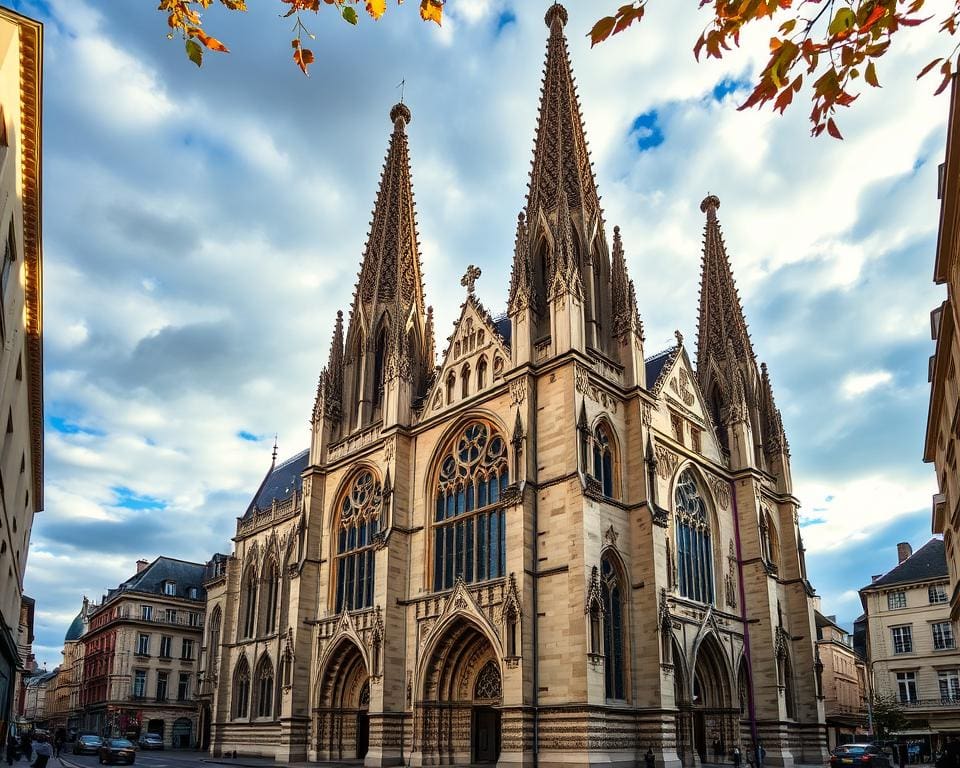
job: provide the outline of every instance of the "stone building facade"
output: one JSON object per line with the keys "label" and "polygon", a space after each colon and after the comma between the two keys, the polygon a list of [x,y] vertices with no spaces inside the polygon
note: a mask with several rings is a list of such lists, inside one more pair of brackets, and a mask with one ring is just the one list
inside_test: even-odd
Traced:
{"label": "stone building facade", "polygon": [[836,623],[836,616],[826,616],[817,611],[815,617],[817,632],[817,651],[822,667],[822,684],[829,749],[833,749],[839,744],[850,743],[867,734],[868,717],[867,712],[868,680],[865,659],[859,656],[854,649],[852,636]]}
{"label": "stone building facade", "polygon": [[436,366],[432,310],[427,305],[417,241],[407,136],[411,113],[402,103],[391,110],[392,133],[350,315],[337,314],[328,364],[320,376],[308,449],[271,469],[236,529],[234,552],[208,590],[203,679],[210,698],[211,750],[320,761],[364,757],[365,764],[634,765],[651,746],[660,765],[693,766],[762,740],[769,766],[822,761],[826,744],[822,701],[817,687],[813,590],[806,577],[786,439],[766,368],[757,363],[719,229],[716,196],[702,201],[706,220],[696,368],[682,342],[645,360],[642,325],[618,227],[609,239],[590,162],[564,34],[566,11],[554,4],[546,14],[549,37],[529,196],[516,224],[516,245],[506,315],[493,318],[478,298],[475,266],[464,275],[465,300],[440,365]]}
{"label": "stone building facade", "polygon": [[86,630],[82,636],[82,668],[80,688],[81,726],[82,731],[105,735],[126,735],[134,738],[145,732],[161,734],[167,747],[195,747],[198,732],[196,691],[204,608],[203,565],[160,556],[151,563],[141,559],[135,575],[107,593],[99,604],[86,607]]}
{"label": "stone building facade", "polygon": [[81,697],[84,646],[83,637],[86,631],[86,619],[90,606],[88,601],[84,599],[82,609],[73,620],[65,634],[62,655],[62,659],[52,693],[53,703],[49,712],[52,729],[62,729],[68,733],[75,733],[79,731],[82,716]]}
{"label": "stone building facade", "polygon": [[0,733],[5,733],[20,684],[16,678],[28,660],[18,649],[32,642],[20,633],[21,608],[27,600],[22,592],[34,514],[43,506],[43,431],[41,237],[41,101],[43,29],[40,23],[0,6],[0,239],[3,255],[0,264],[0,417],[5,428],[0,450],[0,578]]}
{"label": "stone building facade", "polygon": [[898,544],[899,563],[888,572],[874,578],[871,584],[859,590],[867,621],[867,652],[874,689],[878,694],[895,697],[907,716],[907,725],[898,736],[920,742],[928,755],[933,755],[952,736],[960,736],[960,654],[950,616],[948,571],[943,540],[932,539],[914,553],[908,543]]}

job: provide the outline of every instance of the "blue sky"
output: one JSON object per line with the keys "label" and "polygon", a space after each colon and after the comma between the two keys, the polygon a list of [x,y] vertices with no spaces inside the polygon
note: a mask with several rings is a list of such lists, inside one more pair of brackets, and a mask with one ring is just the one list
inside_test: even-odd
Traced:
{"label": "blue sky", "polygon": [[[85,595],[95,599],[134,572],[136,559],[166,554],[200,561],[227,549],[235,524],[269,464],[275,434],[282,459],[305,448],[316,378],[324,362],[336,311],[349,303],[390,127],[387,116],[404,78],[427,298],[435,306],[442,340],[462,299],[459,277],[470,263],[483,267],[477,294],[494,313],[504,306],[517,212],[524,204],[546,34],[541,12],[518,0],[449,0],[443,29],[418,21],[415,4],[391,5],[383,21],[351,27],[326,14],[310,21],[318,61],[307,79],[290,62],[289,21],[278,18],[278,3],[261,0],[245,16],[209,11],[206,24],[234,51],[193,67],[149,0],[110,4],[88,0],[19,0],[13,5],[45,21],[44,224],[47,427],[47,509],[36,519],[26,588],[38,601],[36,654],[51,666],[57,662],[63,634]],[[908,31],[912,45],[891,51],[877,68],[885,88],[864,94],[841,123],[847,141],[811,140],[803,100],[785,116],[735,110],[767,52],[764,29],[751,33],[728,59],[697,64],[689,50],[705,20],[693,4],[652,3],[640,27],[590,51],[587,35],[598,4],[570,0],[570,48],[608,226],[619,223],[646,330],[648,355],[671,345],[676,327],[694,344],[703,219],[698,205],[708,191],[723,201],[719,213],[758,356],[767,361],[790,441],[810,572],[827,611],[847,624],[860,612],[855,590],[894,564],[896,541],[928,539],[932,470],[920,461],[928,395],[929,311],[944,295],[931,281],[938,212],[935,179],[943,155],[946,100],[913,76],[940,47],[934,27]]]}

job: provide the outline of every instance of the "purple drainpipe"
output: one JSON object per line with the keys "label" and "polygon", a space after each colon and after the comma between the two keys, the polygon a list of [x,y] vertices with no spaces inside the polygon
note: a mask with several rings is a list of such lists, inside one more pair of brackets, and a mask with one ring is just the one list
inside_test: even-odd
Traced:
{"label": "purple drainpipe", "polygon": [[758,736],[754,698],[753,680],[749,626],[746,614],[745,585],[742,567],[742,554],[740,528],[736,491],[734,483],[731,479],[730,488],[734,521],[735,540],[738,569],[738,575],[740,598],[740,613],[743,624],[744,640],[744,650],[748,679],[748,710],[753,747],[752,752],[755,757],[757,752]]}

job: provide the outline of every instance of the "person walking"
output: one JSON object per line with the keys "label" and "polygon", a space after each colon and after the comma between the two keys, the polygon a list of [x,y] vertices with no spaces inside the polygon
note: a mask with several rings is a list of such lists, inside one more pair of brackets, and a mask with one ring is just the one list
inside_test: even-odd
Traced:
{"label": "person walking", "polygon": [[764,764],[766,752],[764,746],[763,748],[762,742],[758,741],[756,748],[756,764],[757,768],[764,768]]}
{"label": "person walking", "polygon": [[732,751],[732,759],[734,768],[740,768],[741,764],[741,760],[742,756],[738,746],[735,745]]}
{"label": "person walking", "polygon": [[43,735],[38,734],[33,746],[36,756],[35,761],[31,764],[31,768],[46,768],[47,763],[52,753],[51,746],[47,737]]}
{"label": "person walking", "polygon": [[28,762],[32,760],[32,749],[31,736],[28,732],[24,732],[20,740],[20,753],[21,759],[26,759]]}
{"label": "person walking", "polygon": [[648,749],[645,755],[645,768],[655,768],[655,756],[652,750],[652,747],[648,747]]}

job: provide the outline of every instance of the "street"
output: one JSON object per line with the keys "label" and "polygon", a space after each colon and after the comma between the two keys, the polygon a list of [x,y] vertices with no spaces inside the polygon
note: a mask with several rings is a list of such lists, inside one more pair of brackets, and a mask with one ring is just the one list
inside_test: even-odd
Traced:
{"label": "street", "polygon": [[[212,759],[206,752],[183,750],[165,750],[150,751],[138,750],[136,758],[136,765],[146,766],[150,768],[211,768],[211,762],[204,762]],[[96,755],[74,755],[66,750],[60,760],[63,768],[99,768],[99,763]],[[253,759],[246,760],[228,761],[235,765],[272,765],[272,761]],[[55,757],[50,763],[50,768],[58,768]],[[19,768],[19,764],[15,763],[13,768]]]}

